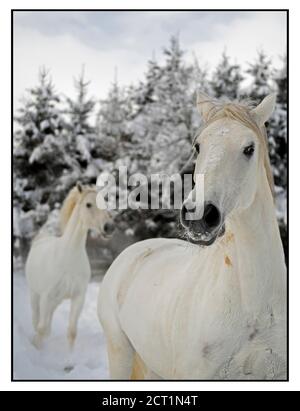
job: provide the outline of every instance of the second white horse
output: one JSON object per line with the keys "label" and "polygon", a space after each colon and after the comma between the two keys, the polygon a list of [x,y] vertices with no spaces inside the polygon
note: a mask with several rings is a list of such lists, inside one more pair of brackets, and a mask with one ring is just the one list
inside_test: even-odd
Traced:
{"label": "second white horse", "polygon": [[61,220],[62,236],[58,237],[41,235],[36,237],[29,253],[25,270],[31,296],[32,315],[33,325],[36,332],[34,343],[37,347],[41,346],[44,337],[50,334],[52,318],[54,312],[58,305],[65,299],[71,299],[71,307],[68,331],[68,339],[71,348],[74,344],[77,331],[77,323],[83,306],[86,290],[91,274],[91,269],[85,245],[88,229],[98,229],[103,237],[112,234],[113,226],[111,218],[106,210],[97,208],[96,203],[96,187],[76,185],[70,192],[65,201],[61,211]]}

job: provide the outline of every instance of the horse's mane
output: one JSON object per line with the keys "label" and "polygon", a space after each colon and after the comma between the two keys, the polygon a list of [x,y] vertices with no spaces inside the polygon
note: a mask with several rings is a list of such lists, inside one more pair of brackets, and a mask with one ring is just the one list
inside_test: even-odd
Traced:
{"label": "horse's mane", "polygon": [[209,125],[215,121],[222,118],[229,118],[237,121],[249,128],[257,135],[260,141],[263,152],[263,156],[264,164],[268,181],[272,193],[274,196],[274,183],[268,151],[267,139],[267,135],[265,126],[259,126],[257,123],[255,118],[252,113],[255,106],[252,101],[246,100],[236,102],[226,101],[209,101],[213,103],[213,105],[206,115],[206,120],[200,132],[201,132]]}
{"label": "horse's mane", "polygon": [[63,205],[60,212],[60,224],[61,232],[63,233],[69,220],[76,205],[78,203],[84,198],[87,193],[96,191],[95,187],[86,185],[84,186],[80,186],[81,190],[81,192],[78,187],[79,186],[76,186],[72,188],[64,201]]}

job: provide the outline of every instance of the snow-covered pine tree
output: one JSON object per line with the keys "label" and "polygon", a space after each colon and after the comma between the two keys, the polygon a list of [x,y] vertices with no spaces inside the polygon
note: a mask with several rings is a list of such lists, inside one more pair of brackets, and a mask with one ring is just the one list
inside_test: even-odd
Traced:
{"label": "snow-covered pine tree", "polygon": [[193,74],[194,80],[194,88],[208,95],[209,96],[213,96],[213,93],[209,79],[209,69],[207,65],[201,66],[200,65],[198,60],[195,55],[194,60]]}
{"label": "snow-covered pine tree", "polygon": [[[249,63],[249,66],[246,72],[250,77],[250,82],[246,90],[244,90],[244,97],[249,98],[256,104],[260,103],[267,95],[274,91],[275,87],[273,80],[273,76],[274,72],[272,65],[271,59],[268,58],[264,51],[260,50],[255,61],[253,63]],[[271,136],[275,130],[270,130],[270,123],[266,123],[267,128],[269,141],[269,150],[271,162],[273,165],[274,147],[274,142]],[[276,168],[272,171],[276,176]]]}
{"label": "snow-covered pine tree", "polygon": [[249,65],[247,72],[251,77],[251,83],[247,95],[257,103],[270,93],[277,92],[277,100],[275,109],[273,114],[269,121],[266,125],[267,129],[268,140],[270,159],[274,177],[278,219],[285,252],[287,251],[286,213],[286,191],[287,169],[287,146],[286,123],[287,119],[286,114],[287,106],[286,97],[287,93],[286,60],[284,63],[282,70],[273,70],[271,59],[267,57],[263,51],[260,51],[255,62]]}
{"label": "snow-covered pine tree", "polygon": [[161,126],[153,146],[153,152],[152,169],[159,171],[166,171],[170,173],[178,172],[189,155],[195,128],[193,113],[195,112],[195,91],[193,82],[194,78],[193,74],[194,66],[184,61],[184,51],[181,49],[178,36],[171,36],[169,47],[164,49],[165,63],[162,67],[162,72],[160,80],[157,84],[156,89],[159,104],[157,108],[161,113]]}
{"label": "snow-covered pine tree", "polygon": [[94,108],[95,103],[93,99],[88,97],[88,87],[90,82],[85,80],[84,75],[84,68],[77,79],[74,79],[74,83],[76,90],[76,97],[74,100],[68,97],[67,98],[67,107],[66,112],[68,115],[68,130],[69,150],[83,168],[86,168],[87,164],[90,159],[90,153],[89,136],[95,132],[94,128],[90,124],[89,120]]}
{"label": "snow-covered pine tree", "polygon": [[130,172],[139,172],[147,174],[149,169],[149,165],[152,153],[152,141],[155,137],[158,131],[152,115],[152,108],[157,103],[158,97],[156,94],[156,86],[161,76],[161,69],[154,56],[148,61],[144,80],[127,90],[127,103],[131,107],[128,125],[130,138],[123,144],[122,151],[127,158],[130,165]]}
{"label": "snow-covered pine tree", "polygon": [[270,139],[269,137],[271,159],[274,170],[275,181],[276,185],[285,189],[287,181],[287,78],[286,57],[283,61],[283,65],[282,68],[275,71],[274,80],[276,85],[277,101],[276,107],[273,115],[270,121],[269,127]]}
{"label": "snow-covered pine tree", "polygon": [[282,59],[282,65],[281,69],[276,70],[275,73],[275,81],[277,85],[277,93],[278,91],[277,102],[280,104],[287,104],[287,56],[285,55]]}
{"label": "snow-covered pine tree", "polygon": [[155,91],[155,84],[159,81],[161,74],[161,68],[158,63],[154,53],[152,57],[147,63],[147,69],[145,75],[145,81],[141,81],[138,86],[135,90],[135,95],[134,99],[137,105],[137,108],[143,109],[148,103],[152,103],[156,100]]}
{"label": "snow-covered pine tree", "polygon": [[[95,127],[91,125],[91,117],[93,114],[95,103],[94,99],[88,96],[88,89],[90,82],[85,79],[84,70],[83,68],[81,74],[74,81],[76,92],[75,100],[68,97],[66,99],[67,105],[66,112],[68,119],[67,123],[68,131],[68,153],[72,156],[74,164],[74,169],[72,174],[68,180],[68,188],[76,183],[78,177],[87,183],[95,183],[97,177],[99,172],[98,168],[94,161],[93,154],[96,157],[97,152],[98,138]],[[65,175],[62,179],[66,179]]]}
{"label": "snow-covered pine tree", "polygon": [[68,173],[72,166],[72,162],[65,147],[66,143],[66,133],[65,124],[59,108],[60,99],[54,88],[53,84],[46,69],[42,68],[39,73],[38,85],[28,90],[15,117],[15,128],[13,149],[14,171],[14,203],[16,219],[20,224],[15,224],[16,236],[23,238],[31,238],[46,219],[49,210],[53,208],[56,202],[61,200],[60,196],[55,189],[57,181],[64,172]]}
{"label": "snow-covered pine tree", "polygon": [[138,92],[140,109],[132,124],[134,134],[133,138],[144,151],[149,159],[143,166],[150,172],[158,172],[162,171],[172,173],[177,172],[190,147],[193,133],[193,123],[192,119],[193,105],[193,99],[191,86],[193,75],[193,67],[184,63],[183,54],[177,37],[173,36],[170,41],[170,45],[163,50],[164,62],[160,65],[153,60],[149,62],[145,80],[140,84]]}
{"label": "snow-covered pine tree", "polygon": [[210,86],[213,93],[216,98],[222,98],[226,97],[232,100],[239,98],[240,94],[240,85],[244,78],[241,71],[241,67],[235,63],[231,63],[229,56],[228,56],[224,50],[220,61],[212,75],[212,78],[210,82]]}
{"label": "snow-covered pine tree", "polygon": [[246,72],[250,77],[251,81],[246,91],[246,97],[251,99],[258,103],[266,96],[273,91],[273,83],[272,85],[273,72],[272,63],[270,58],[268,58],[264,51],[260,50],[255,61],[253,63],[249,63],[249,66]]}
{"label": "snow-covered pine tree", "polygon": [[[172,37],[169,46],[163,50],[164,60],[160,64],[153,58],[149,61],[145,79],[136,87],[133,99],[135,110],[129,125],[132,135],[127,154],[135,166],[133,170],[146,174],[155,173],[164,173],[173,174],[179,172],[182,166],[190,155],[192,137],[195,131],[194,116],[193,117],[195,97],[193,94],[195,90],[193,66],[185,64],[182,51],[177,37]],[[168,236],[176,235],[176,213],[162,210],[151,210],[143,211],[140,219],[138,211],[123,213],[124,218],[134,218],[135,224],[130,219],[131,227],[135,227],[135,233],[140,238],[162,235]]]}
{"label": "snow-covered pine tree", "polygon": [[260,51],[256,61],[251,64],[247,72],[251,77],[251,83],[248,88],[249,89],[248,96],[258,103],[271,92],[277,92],[277,98],[275,110],[267,126],[269,141],[269,152],[276,186],[286,187],[287,151],[286,132],[286,94],[287,92],[286,65],[285,61],[281,70],[274,70],[271,64],[271,60],[266,55],[263,51]]}
{"label": "snow-covered pine tree", "polygon": [[98,151],[98,155],[103,158],[112,161],[118,157],[120,146],[120,142],[127,139],[128,133],[127,122],[128,112],[128,108],[125,94],[125,90],[120,87],[116,76],[109,91],[107,98],[100,101],[100,108],[97,117]]}
{"label": "snow-covered pine tree", "polygon": [[[118,184],[119,182],[119,192],[121,196],[123,191],[127,190],[127,186],[124,185],[125,176],[118,173],[120,167],[126,166],[128,171],[128,176],[138,171],[137,165],[140,147],[132,139],[131,123],[134,116],[138,110],[136,86],[131,86],[127,88],[121,88],[118,83],[116,74],[113,82],[106,98],[100,101],[100,108],[97,117],[97,141],[96,150],[92,151],[93,156],[98,159],[96,161],[99,166],[99,173],[103,171],[112,173],[115,177]],[[116,219],[119,229],[123,232],[128,233],[132,224],[132,220],[140,219],[136,212],[128,209],[118,212]]]}
{"label": "snow-covered pine tree", "polygon": [[277,216],[279,223],[282,239],[285,251],[287,254],[287,241],[288,243],[286,221],[287,217],[286,213],[287,199],[287,120],[287,63],[286,56],[283,60],[283,64],[281,69],[275,71],[274,81],[275,81],[277,88],[277,102],[273,116],[270,120],[269,129],[269,144],[271,163],[273,169],[276,193],[276,200]]}

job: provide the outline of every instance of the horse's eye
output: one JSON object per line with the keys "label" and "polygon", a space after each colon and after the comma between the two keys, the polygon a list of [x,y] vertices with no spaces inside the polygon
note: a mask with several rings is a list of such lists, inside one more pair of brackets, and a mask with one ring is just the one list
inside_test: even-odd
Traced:
{"label": "horse's eye", "polygon": [[92,204],[91,203],[87,203],[86,206],[87,208],[91,208],[92,206]]}
{"label": "horse's eye", "polygon": [[249,158],[253,155],[254,151],[255,148],[253,143],[251,143],[251,144],[244,148],[243,153],[247,158]]}
{"label": "horse's eye", "polygon": [[200,153],[200,144],[198,143],[197,142],[194,146],[195,149],[198,154]]}

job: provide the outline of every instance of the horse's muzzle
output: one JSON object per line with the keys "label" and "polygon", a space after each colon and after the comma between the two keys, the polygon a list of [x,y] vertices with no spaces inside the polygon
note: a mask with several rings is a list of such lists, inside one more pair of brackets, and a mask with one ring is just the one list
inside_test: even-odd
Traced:
{"label": "horse's muzzle", "polygon": [[225,227],[220,210],[213,204],[208,202],[204,204],[204,208],[202,218],[198,219],[192,219],[188,218],[188,212],[191,213],[195,210],[188,210],[184,203],[181,210],[181,223],[185,229],[188,239],[191,243],[207,246],[213,244],[217,237],[222,236],[225,231]]}
{"label": "horse's muzzle", "polygon": [[110,238],[113,234],[115,230],[115,224],[112,222],[106,222],[103,227],[103,233],[102,233],[105,238]]}

